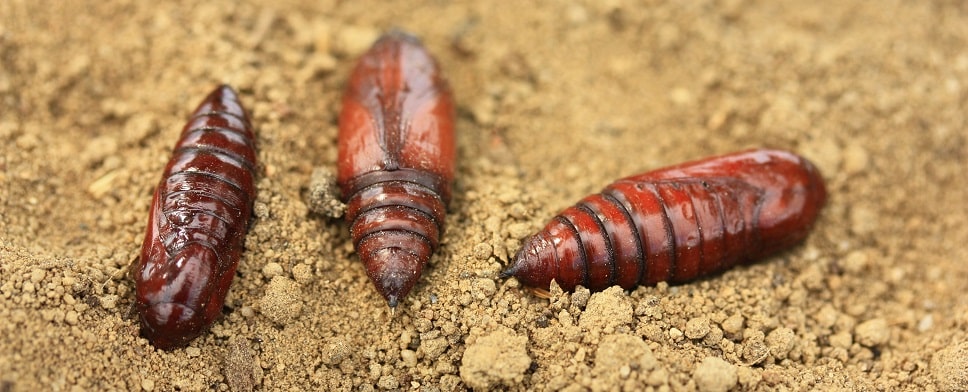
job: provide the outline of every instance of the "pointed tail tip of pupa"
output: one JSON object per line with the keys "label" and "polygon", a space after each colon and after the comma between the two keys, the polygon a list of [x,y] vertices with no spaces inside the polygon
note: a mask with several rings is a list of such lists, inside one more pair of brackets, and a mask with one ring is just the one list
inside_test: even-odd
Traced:
{"label": "pointed tail tip of pupa", "polygon": [[518,265],[517,263],[507,268],[499,273],[499,278],[504,279],[514,276],[515,274],[518,270]]}

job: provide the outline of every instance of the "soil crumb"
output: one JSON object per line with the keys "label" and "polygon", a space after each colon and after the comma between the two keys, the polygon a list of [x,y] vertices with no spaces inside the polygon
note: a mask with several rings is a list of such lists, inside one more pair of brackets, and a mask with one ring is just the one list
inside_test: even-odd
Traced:
{"label": "soil crumb", "polygon": [[526,349],[528,339],[524,336],[517,336],[514,331],[503,326],[493,331],[482,335],[483,331],[472,331],[461,362],[460,373],[462,379],[470,388],[482,390],[492,389],[504,385],[512,385],[520,383],[531,362]]}
{"label": "soil crumb", "polygon": [[309,186],[308,204],[311,211],[329,218],[333,219],[342,217],[345,212],[346,205],[340,201],[338,188],[335,175],[332,170],[324,168],[317,168],[313,170]]}
{"label": "soil crumb", "polygon": [[697,367],[694,375],[697,387],[700,392],[725,392],[734,387],[737,383],[737,371],[735,366],[717,357],[706,357]]}
{"label": "soil crumb", "polygon": [[931,363],[931,370],[938,384],[939,389],[943,391],[963,391],[968,390],[968,342],[963,342],[944,348],[936,353],[933,357]]}

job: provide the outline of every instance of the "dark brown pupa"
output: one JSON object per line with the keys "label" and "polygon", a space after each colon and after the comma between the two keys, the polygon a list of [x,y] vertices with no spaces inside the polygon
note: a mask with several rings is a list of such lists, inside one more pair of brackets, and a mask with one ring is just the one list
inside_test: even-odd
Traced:
{"label": "dark brown pupa", "polygon": [[682,164],[618,180],[605,188],[601,193],[589,196],[560,213],[539,232],[528,239],[503,277],[514,276],[526,285],[546,291],[554,279],[563,290],[570,291],[580,284],[595,292],[616,285],[628,289],[641,285],[653,285],[659,282],[683,283],[730,268],[738,264],[752,262],[796,244],[806,237],[826,199],[824,182],[815,166],[805,159],[789,152],[773,150],[752,150]]}
{"label": "dark brown pupa", "polygon": [[206,330],[219,315],[239,261],[255,195],[254,178],[256,160],[255,141],[249,120],[234,90],[224,85],[217,88],[202,101],[185,126],[154,194],[140,260],[133,271],[136,285],[136,306],[140,314],[143,334],[158,348],[167,349],[185,345]]}
{"label": "dark brown pupa", "polygon": [[339,122],[338,181],[343,201],[347,203],[346,219],[349,223],[354,245],[370,279],[392,308],[406,296],[418,280],[424,267],[438,246],[450,197],[455,165],[454,104],[448,84],[441,76],[437,63],[416,37],[396,31],[384,35],[361,57],[352,74],[344,96]]}

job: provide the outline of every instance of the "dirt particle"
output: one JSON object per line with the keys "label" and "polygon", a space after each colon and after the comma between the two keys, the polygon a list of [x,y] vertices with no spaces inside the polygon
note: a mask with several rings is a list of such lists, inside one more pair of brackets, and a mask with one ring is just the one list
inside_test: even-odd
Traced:
{"label": "dirt particle", "polygon": [[868,207],[861,205],[853,205],[850,210],[850,227],[853,232],[859,235],[865,235],[869,234],[875,230],[880,226],[878,213],[874,210]]}
{"label": "dirt particle", "polygon": [[489,259],[492,254],[492,248],[490,244],[484,243],[479,243],[474,246],[473,251],[474,257],[479,260],[485,260]]}
{"label": "dirt particle", "polygon": [[118,296],[113,294],[109,294],[100,297],[99,301],[101,305],[104,309],[108,309],[108,310],[116,308],[116,305],[118,300]]}
{"label": "dirt particle", "polygon": [[622,327],[626,327],[633,322],[633,310],[631,302],[620,286],[614,286],[599,293],[592,294],[588,301],[587,305],[579,320],[579,326],[583,329],[590,331],[593,337],[599,333],[610,334],[616,332]]}
{"label": "dirt particle", "polygon": [[790,351],[793,349],[796,343],[796,336],[793,330],[785,327],[781,327],[773,330],[766,337],[766,344],[772,356],[778,360],[785,359]]}
{"label": "dirt particle", "polygon": [[829,138],[817,138],[804,143],[801,147],[801,153],[817,165],[821,173],[836,173],[840,167],[843,158],[841,149],[837,142]]}
{"label": "dirt particle", "polygon": [[844,258],[842,264],[841,264],[845,271],[849,273],[856,274],[862,272],[869,262],[869,257],[866,251],[856,250],[847,254]]}
{"label": "dirt particle", "polygon": [[124,127],[125,131],[122,137],[122,143],[131,144],[140,142],[158,130],[158,123],[155,114],[149,113],[137,113],[127,120]]}
{"label": "dirt particle", "polygon": [[934,325],[934,320],[932,314],[927,314],[918,321],[917,328],[918,332],[925,332],[931,330]]}
{"label": "dirt particle", "polygon": [[686,324],[684,332],[687,338],[695,340],[701,339],[707,335],[710,331],[710,323],[708,318],[704,317],[698,317],[689,320]]}
{"label": "dirt particle", "polygon": [[352,349],[346,341],[342,339],[338,339],[331,342],[324,348],[323,358],[328,365],[337,365],[344,361],[352,352]]}
{"label": "dirt particle", "polygon": [[476,299],[481,300],[492,297],[496,292],[497,288],[494,280],[486,278],[477,278],[472,283],[472,294]]}
{"label": "dirt particle", "polygon": [[934,354],[930,364],[930,371],[936,382],[938,387],[942,391],[964,391],[968,390],[968,342],[962,342],[944,348]]}
{"label": "dirt particle", "polygon": [[844,349],[849,349],[853,342],[853,337],[850,332],[845,331],[830,336],[828,339],[831,347],[839,348]]}
{"label": "dirt particle", "polygon": [[415,352],[411,350],[401,350],[401,360],[406,367],[412,368],[416,367],[417,363],[417,357]]}
{"label": "dirt particle", "polygon": [[445,338],[436,338],[432,339],[422,340],[419,350],[423,352],[425,357],[430,360],[435,360],[446,351],[449,346]]}
{"label": "dirt particle", "polygon": [[738,382],[737,371],[735,366],[717,357],[706,357],[695,370],[694,376],[699,392],[724,392],[729,390],[735,386]]}
{"label": "dirt particle", "polygon": [[148,378],[146,378],[141,381],[141,386],[144,391],[148,391],[149,392],[154,390],[155,384],[153,380]]}
{"label": "dirt particle", "polygon": [[230,339],[229,346],[224,358],[223,365],[223,372],[230,389],[235,392],[245,392],[254,390],[256,384],[254,371],[255,365],[254,353],[246,340],[239,337],[234,337]]}
{"label": "dirt particle", "polygon": [[30,279],[34,284],[42,282],[45,278],[47,274],[46,270],[42,269],[33,269],[30,275]]}
{"label": "dirt particle", "polygon": [[338,188],[335,174],[331,169],[325,168],[315,168],[311,174],[307,204],[310,211],[332,219],[340,218],[345,213],[346,205],[340,201]]}
{"label": "dirt particle", "polygon": [[295,281],[301,284],[306,284],[310,283],[313,279],[312,267],[307,264],[300,263],[292,267],[292,274]]}
{"label": "dirt particle", "polygon": [[814,321],[815,319],[820,327],[824,328],[830,328],[834,326],[840,316],[839,312],[830,305],[826,304],[817,312],[813,315]]}
{"label": "dirt particle", "polygon": [[336,44],[334,49],[339,53],[348,57],[354,57],[359,55],[369,48],[372,43],[378,38],[379,31],[371,27],[353,26],[346,26],[337,29]]}
{"label": "dirt particle", "polygon": [[742,331],[744,324],[744,319],[742,315],[738,314],[733,314],[724,320],[721,324],[723,331],[727,334],[733,339],[739,339],[743,336],[739,335]]}
{"label": "dirt particle", "polygon": [[651,386],[655,387],[659,387],[663,385],[668,384],[669,378],[669,372],[663,368],[659,368],[653,371],[652,371],[650,375],[645,379],[645,383]]}
{"label": "dirt particle", "polygon": [[77,324],[79,320],[79,313],[73,310],[69,310],[66,314],[65,317],[65,321],[70,325],[75,325]]}
{"label": "dirt particle", "polygon": [[285,272],[284,271],[281,265],[277,263],[273,262],[269,262],[263,267],[262,272],[264,276],[270,279],[281,275]]}
{"label": "dirt particle", "polygon": [[591,294],[590,290],[584,287],[580,286],[571,295],[571,305],[579,309],[585,309]]}
{"label": "dirt particle", "polygon": [[477,124],[484,126],[491,125],[494,121],[494,115],[496,103],[494,99],[489,95],[485,95],[475,101],[470,107],[471,114]]}
{"label": "dirt particle", "polygon": [[508,226],[508,231],[510,238],[519,240],[528,237],[532,232],[531,226],[527,224],[522,222],[523,223],[513,223]]}
{"label": "dirt particle", "polygon": [[270,282],[260,303],[260,311],[274,322],[281,325],[285,325],[298,316],[302,308],[301,290],[297,283],[283,276],[275,276]]}
{"label": "dirt particle", "polygon": [[516,335],[514,331],[509,328],[501,326],[484,336],[474,336],[483,333],[478,329],[472,330],[468,342],[467,347],[461,360],[460,377],[471,388],[484,390],[491,389],[502,385],[507,386],[519,384],[523,379],[524,374],[530,366],[532,360],[528,355],[526,348],[528,341],[527,337]]}
{"label": "dirt particle", "polygon": [[674,327],[669,329],[668,335],[671,340],[675,342],[679,341],[683,338],[684,334],[680,329]]}
{"label": "dirt particle", "polygon": [[339,64],[336,58],[327,53],[314,52],[300,69],[297,73],[296,79],[304,83],[318,76],[326,75],[334,71]]}
{"label": "dirt particle", "polygon": [[511,205],[508,209],[508,213],[509,213],[511,217],[518,219],[524,219],[528,214],[528,210],[522,203],[516,202]]}
{"label": "dirt particle", "polygon": [[770,351],[765,342],[765,334],[761,331],[748,329],[744,334],[742,357],[749,365],[757,364],[766,359],[769,355]]}
{"label": "dirt particle", "polygon": [[621,385],[624,380],[632,376],[633,370],[647,375],[649,371],[656,367],[657,363],[652,351],[642,339],[630,335],[619,334],[604,336],[595,354],[595,361],[592,376],[594,380],[593,385]]}
{"label": "dirt particle", "polygon": [[864,346],[869,347],[879,346],[887,343],[890,338],[890,328],[888,325],[886,320],[882,318],[876,318],[861,323],[856,326],[854,331],[857,342]]}
{"label": "dirt particle", "polygon": [[388,390],[397,389],[399,386],[399,382],[395,376],[391,375],[385,375],[381,377],[377,383],[378,387],[384,390]]}
{"label": "dirt particle", "polygon": [[851,175],[859,173],[866,170],[869,158],[867,151],[864,147],[858,144],[849,144],[844,150],[843,169],[847,174]]}

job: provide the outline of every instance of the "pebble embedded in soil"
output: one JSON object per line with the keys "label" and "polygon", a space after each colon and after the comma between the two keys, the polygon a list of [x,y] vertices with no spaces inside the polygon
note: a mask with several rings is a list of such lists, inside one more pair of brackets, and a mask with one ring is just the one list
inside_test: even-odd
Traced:
{"label": "pebble embedded in soil", "polygon": [[796,343],[796,336],[793,330],[785,327],[781,327],[770,332],[766,337],[766,344],[772,356],[778,360],[785,359],[790,351],[793,349]]}
{"label": "pebble embedded in soil", "polygon": [[855,327],[855,337],[857,342],[866,347],[872,347],[886,344],[890,338],[890,329],[885,319],[879,318],[875,318],[859,324]]}
{"label": "pebble embedded in soil", "polygon": [[684,332],[686,337],[696,340],[705,337],[710,331],[710,323],[708,317],[698,317],[689,320],[686,324]]}

